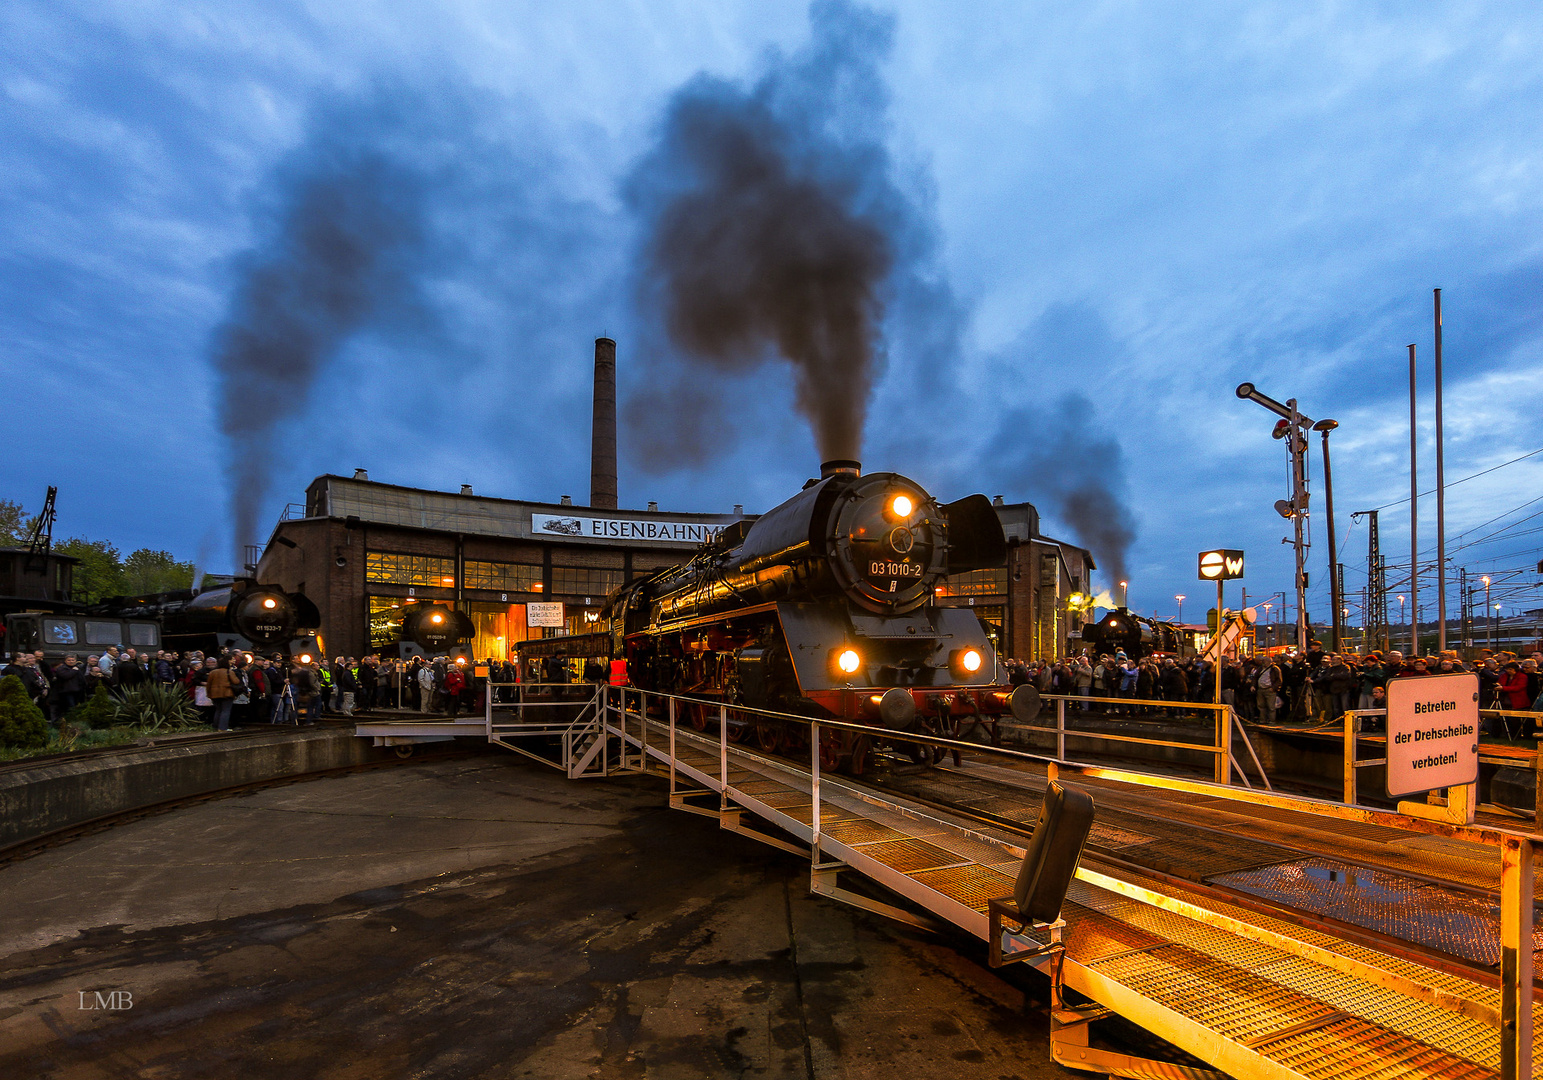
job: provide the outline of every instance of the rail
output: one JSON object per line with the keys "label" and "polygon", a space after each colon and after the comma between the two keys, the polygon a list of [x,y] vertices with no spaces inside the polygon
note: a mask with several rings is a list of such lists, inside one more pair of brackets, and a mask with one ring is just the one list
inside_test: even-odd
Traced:
{"label": "rail", "polygon": [[[656,701],[667,744],[652,751],[668,762],[671,804],[686,808],[677,779],[680,704],[688,704],[701,719],[705,708],[717,712],[718,776],[708,783],[720,797],[720,814],[729,813],[731,712],[743,739],[748,719],[767,718],[808,728],[810,786],[812,790],[810,863],[813,887],[830,878],[842,864],[822,859],[821,783],[833,763],[827,734],[840,732],[893,743],[911,743],[1043,766],[1052,780],[1066,774],[1136,786],[1199,794],[1219,800],[1278,808],[1329,818],[1365,822],[1408,833],[1434,835],[1500,849],[1499,893],[1500,1007],[1496,1016],[1500,1041],[1500,1075],[1507,1080],[1531,1076],[1532,1045],[1534,844],[1543,837],[1489,824],[1469,824],[1296,795],[1105,767],[1041,754],[920,733],[895,731],[831,719],[820,719],[632,688],[601,686],[596,696],[601,704],[601,758],[611,757],[603,744],[614,736],[622,743],[618,761],[625,763],[628,744],[639,750],[638,767],[646,768],[650,751],[646,743],[650,701]],[[1108,888],[1107,875],[1079,867],[1078,879]],[[691,733],[693,743],[710,739],[701,728]],[[857,789],[838,781],[846,794]],[[629,729],[634,718],[640,727],[636,734]],[[1345,728],[1354,736],[1354,718]]]}

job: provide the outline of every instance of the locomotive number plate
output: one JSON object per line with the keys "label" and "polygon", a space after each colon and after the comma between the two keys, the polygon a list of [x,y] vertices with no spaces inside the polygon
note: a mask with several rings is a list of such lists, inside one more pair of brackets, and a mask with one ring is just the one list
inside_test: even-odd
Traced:
{"label": "locomotive number plate", "polygon": [[923,575],[923,566],[907,562],[871,561],[869,573],[870,577],[919,578]]}

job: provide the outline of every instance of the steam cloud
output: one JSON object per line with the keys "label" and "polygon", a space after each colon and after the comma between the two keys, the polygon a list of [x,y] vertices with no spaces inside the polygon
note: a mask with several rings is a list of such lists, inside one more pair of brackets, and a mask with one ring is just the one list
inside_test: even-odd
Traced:
{"label": "steam cloud", "polygon": [[838,0],[820,0],[811,7],[812,42],[793,57],[775,56],[763,78],[748,88],[702,74],[673,96],[657,147],[640,162],[626,186],[627,201],[644,225],[638,280],[641,305],[682,355],[678,360],[667,347],[644,349],[648,388],[630,398],[624,413],[647,466],[662,468],[703,461],[723,444],[699,433],[704,411],[720,416],[746,387],[743,374],[777,356],[793,366],[797,407],[810,421],[821,458],[859,458],[869,394],[882,367],[881,332],[887,281],[901,256],[898,241],[913,211],[892,180],[890,160],[878,137],[883,131],[888,96],[877,67],[889,52],[894,20]]}
{"label": "steam cloud", "polygon": [[1125,469],[1121,447],[1113,437],[1096,435],[1092,429],[1093,405],[1085,398],[1074,393],[1063,398],[1054,408],[1039,410],[1017,409],[1007,414],[985,455],[1003,475],[1024,486],[1030,499],[1045,501],[1048,509],[1073,529],[1077,540],[1091,551],[1099,568],[1116,581],[1128,578],[1128,554],[1136,535],[1136,521],[1124,502]]}
{"label": "steam cloud", "polygon": [[234,519],[236,566],[243,564],[242,545],[258,539],[259,511],[270,490],[280,426],[302,414],[318,374],[354,333],[373,320],[410,305],[415,291],[413,271],[423,248],[421,179],[382,152],[343,137],[344,126],[328,124],[279,171],[279,201],[256,246],[242,261],[230,311],[214,335],[213,358],[220,382],[219,417],[231,454],[228,470]]}

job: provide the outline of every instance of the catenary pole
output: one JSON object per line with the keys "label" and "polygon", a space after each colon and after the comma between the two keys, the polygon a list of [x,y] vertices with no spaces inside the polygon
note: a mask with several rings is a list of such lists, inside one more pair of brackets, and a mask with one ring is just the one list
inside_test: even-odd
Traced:
{"label": "catenary pole", "polygon": [[1436,466],[1436,491],[1438,578],[1438,622],[1439,628],[1438,651],[1444,653],[1447,648],[1446,624],[1447,614],[1445,543],[1444,526],[1444,456],[1443,433],[1443,363],[1441,289],[1434,289],[1434,347]]}
{"label": "catenary pole", "polygon": [[1418,632],[1419,610],[1418,600],[1417,479],[1416,440],[1417,435],[1416,418],[1416,345],[1412,343],[1408,345],[1409,367],[1410,435],[1411,529],[1410,539],[1411,549],[1411,571],[1410,588],[1411,610],[1411,659],[1418,655]]}

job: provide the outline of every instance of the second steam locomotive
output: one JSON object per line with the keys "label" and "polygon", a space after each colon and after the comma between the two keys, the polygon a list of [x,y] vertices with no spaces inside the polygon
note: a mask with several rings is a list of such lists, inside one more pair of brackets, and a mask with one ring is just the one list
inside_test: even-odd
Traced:
{"label": "second steam locomotive", "polygon": [[[647,689],[814,717],[831,717],[881,728],[957,736],[967,724],[992,726],[1005,713],[1027,721],[1038,712],[1035,688],[1002,686],[997,654],[980,620],[968,609],[935,604],[935,592],[944,576],[1005,565],[1006,541],[999,518],[984,494],[941,505],[917,483],[897,473],[861,474],[856,461],[826,462],[820,479],[753,522],[737,522],[685,564],[626,585],[607,600],[614,658],[625,658],[629,682]],[[762,748],[771,751],[798,740],[803,728],[758,717],[752,729]],[[869,740],[842,734],[827,750],[832,762],[860,773]],[[704,725],[707,716],[699,710],[690,718]],[[739,724],[737,737],[750,735],[749,725]]]}

